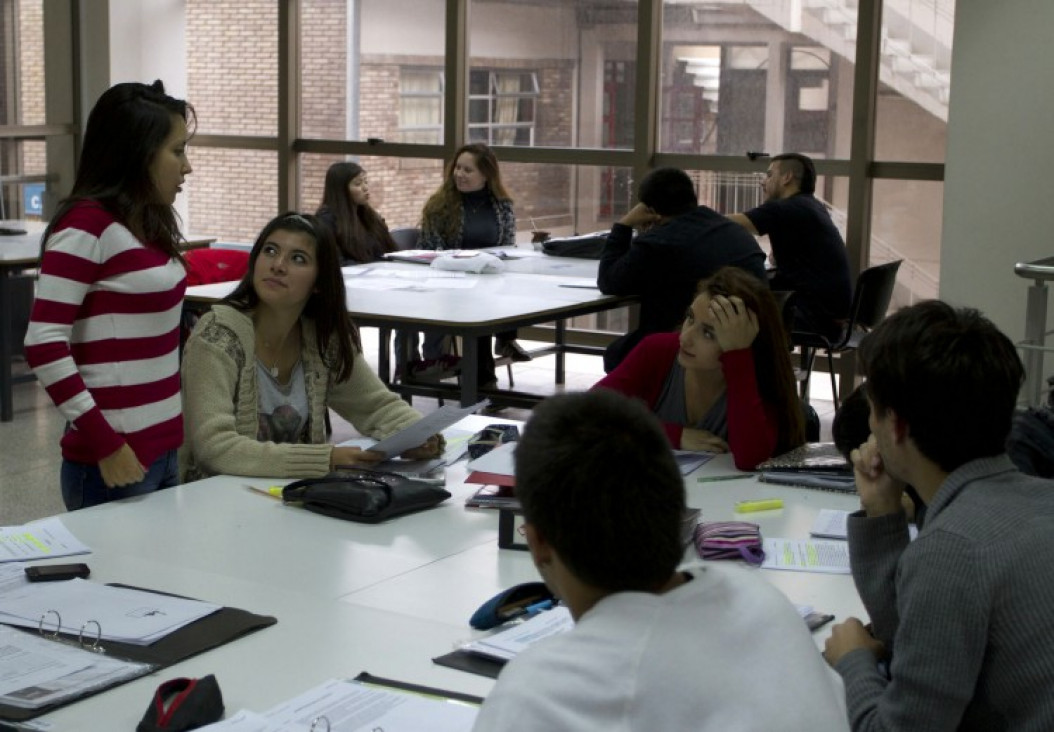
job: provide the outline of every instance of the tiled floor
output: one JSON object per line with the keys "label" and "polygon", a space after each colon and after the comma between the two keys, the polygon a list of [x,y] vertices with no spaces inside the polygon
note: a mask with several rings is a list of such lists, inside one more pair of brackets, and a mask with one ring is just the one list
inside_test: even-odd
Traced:
{"label": "tiled floor", "polygon": [[[40,386],[33,382],[17,385],[14,389],[15,421],[0,424],[0,454],[3,460],[0,475],[0,525],[14,525],[64,511],[60,495],[58,478],[60,461],[58,442],[65,424]],[[553,382],[553,358],[546,357],[513,366],[517,390],[548,394],[566,390],[585,390],[596,382],[603,373],[600,357],[569,354],[566,361],[566,384],[558,388]],[[829,384],[822,374],[813,380],[812,404],[820,415],[823,427],[822,438],[828,440],[833,413]],[[362,333],[364,350],[371,365],[376,363],[376,330],[364,329]],[[340,441],[356,434],[351,426],[339,419],[334,419],[334,439]],[[426,413],[436,407],[436,401],[417,397],[413,406]],[[528,419],[529,410],[506,409],[500,415],[514,419]],[[499,387],[507,386],[505,370],[499,368]],[[19,363],[16,373],[25,369]],[[531,342],[523,342],[529,349]]]}

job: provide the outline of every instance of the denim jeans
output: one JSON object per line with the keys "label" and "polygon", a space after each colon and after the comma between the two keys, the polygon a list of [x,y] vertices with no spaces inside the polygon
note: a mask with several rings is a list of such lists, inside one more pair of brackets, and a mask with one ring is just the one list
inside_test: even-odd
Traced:
{"label": "denim jeans", "polygon": [[103,481],[98,464],[88,464],[64,460],[61,469],[60,480],[63,499],[68,511],[72,511],[120,499],[141,495],[178,484],[178,467],[177,452],[173,449],[163,454],[150,465],[143,480],[138,483],[109,489]]}

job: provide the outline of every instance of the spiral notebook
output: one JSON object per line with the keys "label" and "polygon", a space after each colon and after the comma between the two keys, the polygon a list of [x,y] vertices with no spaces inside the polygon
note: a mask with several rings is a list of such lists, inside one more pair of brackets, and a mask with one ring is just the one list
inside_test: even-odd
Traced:
{"label": "spiral notebook", "polygon": [[807,443],[788,452],[765,461],[757,466],[758,478],[760,482],[809,488],[844,493],[855,493],[855,485],[852,468],[833,442],[821,442],[819,443]]}

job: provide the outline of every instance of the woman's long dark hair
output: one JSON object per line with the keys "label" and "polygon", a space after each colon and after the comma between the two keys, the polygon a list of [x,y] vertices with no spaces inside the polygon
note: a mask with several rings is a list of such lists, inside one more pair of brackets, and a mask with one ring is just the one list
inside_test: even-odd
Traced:
{"label": "woman's long dark hair", "polygon": [[366,171],[355,162],[339,162],[330,166],[326,173],[322,203],[315,215],[327,212],[334,218],[334,232],[337,244],[344,257],[359,263],[371,262],[374,258],[369,239],[377,240],[384,252],[395,251],[397,247],[382,217],[369,205],[360,205],[353,201],[349,189],[350,182]]}
{"label": "woman's long dark hair", "polygon": [[115,85],[101,95],[88,117],[76,178],[70,195],[61,202],[41,241],[46,242],[52,229],[72,206],[83,201],[95,201],[127,228],[145,245],[156,247],[172,257],[182,261],[179,245],[182,238],[177,214],[170,203],[160,200],[150,170],[155,157],[172,131],[173,116],[185,120],[191,135],[196,124],[195,112],[190,104],[167,95],[160,79],[151,84],[123,83]]}
{"label": "woman's long dark hair", "polygon": [[[361,343],[357,329],[347,312],[345,287],[340,265],[339,253],[330,230],[314,216],[292,212],[287,212],[271,220],[263,229],[255,241],[250,254],[248,270],[233,292],[221,301],[243,312],[253,311],[261,300],[253,285],[253,278],[256,262],[264,245],[277,230],[308,234],[316,244],[317,277],[314,288],[301,314],[314,321],[318,351],[329,368],[337,370],[337,381],[346,381],[352,374],[356,350],[361,352]],[[336,363],[331,363],[326,355],[332,339],[336,344]]]}
{"label": "woman's long dark hair", "polygon": [[478,168],[485,178],[485,187],[496,200],[511,202],[511,198],[502,182],[497,159],[492,150],[484,143],[472,143],[461,146],[446,166],[442,186],[427,200],[422,213],[421,229],[434,229],[446,242],[457,238],[461,226],[462,196],[454,181],[454,170],[458,160],[463,153],[471,153]]}
{"label": "woman's long dark hair", "polygon": [[698,283],[697,294],[718,295],[740,297],[746,306],[757,315],[759,331],[751,346],[760,396],[765,403],[774,407],[778,430],[776,455],[801,445],[805,442],[804,418],[790,357],[789,341],[779,307],[770,289],[755,276],[738,267],[722,267],[713,276]]}

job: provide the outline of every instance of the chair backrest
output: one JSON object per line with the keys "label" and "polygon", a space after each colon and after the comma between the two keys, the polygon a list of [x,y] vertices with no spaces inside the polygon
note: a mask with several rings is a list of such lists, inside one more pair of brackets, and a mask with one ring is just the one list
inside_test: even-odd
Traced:
{"label": "chair backrest", "polygon": [[390,233],[398,250],[407,250],[416,248],[420,237],[420,229],[413,227],[391,228]]}
{"label": "chair backrest", "polygon": [[875,327],[884,319],[890,305],[897,275],[902,259],[868,268],[860,273],[854,291],[850,315],[849,332],[858,327],[869,330]]}

